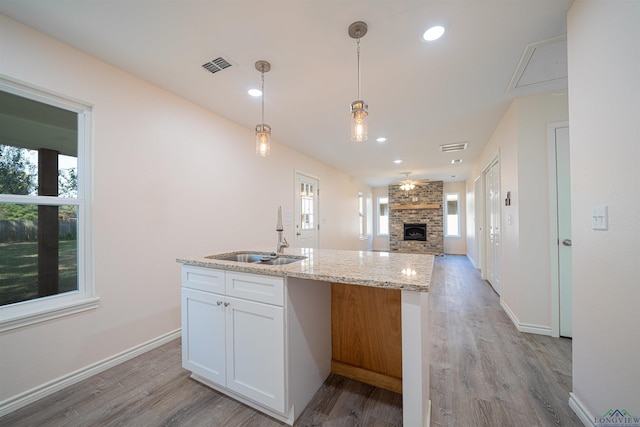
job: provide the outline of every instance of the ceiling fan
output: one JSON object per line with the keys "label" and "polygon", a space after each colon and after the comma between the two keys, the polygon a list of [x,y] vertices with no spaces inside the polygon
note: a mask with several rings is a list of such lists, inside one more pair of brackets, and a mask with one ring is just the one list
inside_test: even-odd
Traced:
{"label": "ceiling fan", "polygon": [[411,172],[406,172],[404,173],[405,177],[406,178],[399,183],[400,189],[404,191],[407,196],[409,192],[409,191],[413,190],[417,184],[419,184],[424,183],[430,181],[427,179],[419,180],[415,180],[409,179],[409,174],[410,176]]}

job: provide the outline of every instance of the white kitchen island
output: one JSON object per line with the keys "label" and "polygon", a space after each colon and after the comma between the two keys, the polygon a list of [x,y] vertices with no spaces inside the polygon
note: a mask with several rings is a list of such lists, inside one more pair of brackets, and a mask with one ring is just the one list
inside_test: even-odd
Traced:
{"label": "white kitchen island", "polygon": [[[399,292],[399,317],[379,324],[397,322],[401,335],[401,378],[398,383],[403,396],[403,426],[429,426],[430,415],[428,337],[428,293],[434,259],[432,255],[294,248],[286,250],[284,256],[307,257],[299,261],[283,265],[269,265],[220,260],[231,253],[181,258],[176,261],[182,263],[183,307],[183,365],[192,372],[194,378],[288,424],[292,424],[332,370],[345,376],[333,367],[349,365],[332,360],[332,324],[332,310],[331,288],[351,284],[353,289],[378,288]],[[357,377],[362,369],[355,367],[353,379],[372,378],[371,384],[376,384],[376,374]],[[336,333],[353,329],[353,323],[341,329],[333,325],[333,340],[336,345]],[[222,359],[222,366],[208,365],[208,359]],[[385,301],[378,316],[386,316]],[[275,346],[265,352],[261,343]],[[257,250],[240,252],[265,253],[269,251]],[[214,335],[218,341],[210,339]]]}

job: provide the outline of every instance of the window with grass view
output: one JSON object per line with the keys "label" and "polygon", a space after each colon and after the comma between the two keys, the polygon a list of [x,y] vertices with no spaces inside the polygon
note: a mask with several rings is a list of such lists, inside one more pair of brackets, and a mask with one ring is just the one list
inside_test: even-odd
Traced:
{"label": "window with grass view", "polygon": [[446,231],[445,235],[448,237],[460,237],[460,218],[459,214],[460,206],[460,193],[446,193],[445,196],[446,201],[445,208],[445,215]]}
{"label": "window with grass view", "polygon": [[378,197],[378,235],[389,235],[389,211],[388,196]]}
{"label": "window with grass view", "polygon": [[[87,289],[82,279],[85,242],[85,184],[81,178],[86,171],[82,171],[85,136],[83,128],[87,118],[83,107],[14,83],[0,80],[0,309],[12,307],[20,303],[18,308],[28,308],[25,303],[58,296],[84,296]],[[41,310],[51,309],[40,304]]]}

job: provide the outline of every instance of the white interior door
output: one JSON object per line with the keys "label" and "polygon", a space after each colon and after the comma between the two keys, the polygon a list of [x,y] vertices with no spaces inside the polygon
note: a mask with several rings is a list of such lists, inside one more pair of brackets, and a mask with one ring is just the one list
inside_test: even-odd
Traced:
{"label": "white interior door", "polygon": [[474,182],[475,220],[476,256],[476,267],[480,269],[483,264],[484,250],[484,235],[483,233],[484,215],[482,207],[484,206],[481,176],[478,176]]}
{"label": "white interior door", "polygon": [[556,166],[556,181],[558,244],[558,272],[560,336],[572,337],[572,281],[571,216],[570,166],[569,127],[560,127],[555,130]]}
{"label": "white interior door", "polygon": [[296,236],[295,247],[302,248],[318,248],[319,212],[319,181],[318,179],[296,171],[296,202],[295,206],[296,226]]}
{"label": "white interior door", "polygon": [[501,205],[499,171],[499,164],[497,160],[484,172],[485,182],[485,213],[486,227],[485,227],[487,247],[486,255],[487,255],[486,263],[487,271],[486,278],[498,294],[500,294],[501,260]]}

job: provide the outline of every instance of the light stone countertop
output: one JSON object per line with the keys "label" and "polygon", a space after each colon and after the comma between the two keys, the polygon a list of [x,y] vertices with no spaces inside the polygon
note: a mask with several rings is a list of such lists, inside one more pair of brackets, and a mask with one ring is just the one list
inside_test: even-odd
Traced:
{"label": "light stone countertop", "polygon": [[[283,256],[291,255],[308,257],[301,261],[283,265],[267,265],[220,260],[212,257],[235,253],[231,252],[194,257],[178,258],[177,262],[181,264],[275,276],[300,278],[331,282],[424,292],[428,292],[435,256],[427,254],[413,254],[390,252],[377,252],[319,249],[286,248]],[[271,251],[263,249],[254,251],[236,251],[246,253],[260,253],[267,254]]]}

